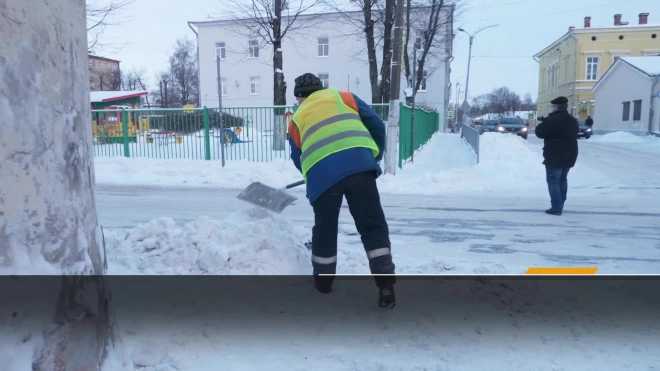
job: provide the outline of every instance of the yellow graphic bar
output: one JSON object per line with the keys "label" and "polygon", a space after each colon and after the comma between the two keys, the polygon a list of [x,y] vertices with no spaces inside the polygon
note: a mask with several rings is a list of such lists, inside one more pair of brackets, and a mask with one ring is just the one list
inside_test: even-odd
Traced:
{"label": "yellow graphic bar", "polygon": [[545,267],[540,267],[538,268],[530,268],[524,273],[530,275],[534,274],[545,275],[591,275],[596,274],[598,268],[589,268],[585,267],[567,268]]}

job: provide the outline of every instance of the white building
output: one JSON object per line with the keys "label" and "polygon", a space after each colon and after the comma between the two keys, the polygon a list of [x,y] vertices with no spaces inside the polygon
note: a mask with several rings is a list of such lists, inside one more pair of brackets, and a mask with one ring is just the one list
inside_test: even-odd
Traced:
{"label": "white building", "polygon": [[[274,73],[272,65],[273,47],[254,37],[250,37],[244,24],[251,20],[188,22],[197,34],[200,78],[200,106],[218,107],[216,52],[221,55],[222,106],[232,107],[251,106],[273,106],[273,87]],[[296,103],[293,94],[294,78],[309,71],[320,77],[327,86],[354,93],[367,102],[372,102],[366,46],[364,34],[348,21],[346,16],[361,18],[362,12],[336,13],[300,15],[294,26],[313,20],[314,26],[294,32],[290,30],[283,39],[283,70],[287,87],[287,106]],[[436,40],[450,40],[433,48],[434,54],[427,57],[426,66],[433,66],[416,97],[417,102],[434,106],[440,113],[440,121],[444,123],[448,101],[449,63],[451,55],[452,23],[444,22]],[[452,20],[453,8],[446,6],[442,18]],[[401,99],[404,100],[405,78],[402,70]],[[379,49],[377,53],[379,62],[379,74],[382,53]],[[412,48],[413,42],[408,46]]]}
{"label": "white building", "polygon": [[637,134],[644,135],[650,132],[660,132],[660,56],[646,56],[642,57],[620,57],[608,70],[594,87],[595,101],[597,108],[594,119],[594,132],[599,134],[617,131],[625,131]]}

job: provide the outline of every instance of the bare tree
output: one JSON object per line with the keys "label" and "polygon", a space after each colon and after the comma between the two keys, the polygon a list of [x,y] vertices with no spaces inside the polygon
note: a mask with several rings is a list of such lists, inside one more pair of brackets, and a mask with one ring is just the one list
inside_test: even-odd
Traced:
{"label": "bare tree", "polygon": [[527,111],[535,111],[537,108],[536,102],[533,101],[530,93],[526,93],[524,96],[522,104],[522,110]]}
{"label": "bare tree", "polygon": [[380,74],[380,78],[378,86],[378,97],[376,103],[380,103],[389,102],[390,98],[390,83],[393,54],[393,31],[395,19],[396,1],[394,0],[383,0],[377,3],[381,14],[380,18],[382,23],[382,54]]}
{"label": "bare tree", "polygon": [[[349,7],[344,6],[337,0],[326,0],[326,3],[335,11],[342,15],[349,26],[353,28],[353,35],[364,37],[366,44],[366,48],[372,99],[372,103],[382,103],[381,87],[379,79],[377,48],[382,41],[381,36],[376,33],[385,27],[375,27],[381,25],[382,21],[381,17],[382,13],[378,5],[385,0],[349,0]],[[359,12],[361,16],[356,16],[353,12]]]}
{"label": "bare tree", "polygon": [[172,89],[177,102],[182,106],[188,104],[193,103],[198,101],[198,69],[196,55],[196,47],[194,42],[188,39],[181,39],[176,41],[174,53],[169,58],[170,68],[169,72],[174,83]]}
{"label": "bare tree", "polygon": [[470,107],[469,116],[474,117],[481,116],[489,112],[490,105],[489,94],[482,94],[477,96],[472,99],[472,103]]}
{"label": "bare tree", "polygon": [[89,0],[86,4],[87,42],[87,46],[88,52],[98,49],[106,49],[115,44],[103,41],[103,35],[106,30],[106,27],[120,25],[126,22],[128,18],[116,19],[121,13],[121,11],[136,0]]}
{"label": "bare tree", "polygon": [[95,91],[117,91],[121,89],[122,83],[122,72],[118,69],[113,70],[109,69],[98,69],[90,72],[90,78],[93,83],[92,90]]}
{"label": "bare tree", "polygon": [[[411,62],[413,53],[409,51],[408,43],[413,39],[413,47],[417,49],[417,61],[414,92],[418,91],[427,78],[438,68],[444,58],[436,58],[438,64],[427,66],[428,56],[449,56],[453,37],[452,24],[463,7],[463,0],[406,0],[406,34],[404,46],[404,69],[408,87],[412,88],[412,67]],[[414,39],[412,34],[413,30],[415,32]]]}
{"label": "bare tree", "polygon": [[521,105],[521,101],[520,96],[516,93],[512,91],[507,87],[501,87],[495,89],[490,93],[488,94],[489,108],[490,111],[501,116],[514,112]]}
{"label": "bare tree", "polygon": [[317,22],[310,18],[300,17],[321,4],[321,0],[252,0],[243,2],[235,2],[231,5],[222,3],[229,7],[229,15],[238,25],[231,31],[259,42],[260,46],[247,46],[253,49],[248,52],[253,53],[264,45],[269,45],[273,47],[272,63],[274,78],[273,93],[273,105],[282,106],[286,105],[286,84],[283,69],[283,57],[282,42],[287,35],[312,27]]}

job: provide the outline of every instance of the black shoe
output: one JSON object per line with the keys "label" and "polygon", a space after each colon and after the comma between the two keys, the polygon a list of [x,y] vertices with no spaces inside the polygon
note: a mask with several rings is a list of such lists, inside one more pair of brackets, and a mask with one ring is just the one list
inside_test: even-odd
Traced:
{"label": "black shoe", "polygon": [[559,210],[549,209],[544,212],[547,214],[559,216],[562,215],[562,211]]}
{"label": "black shoe", "polygon": [[382,308],[389,308],[391,309],[395,307],[396,303],[395,294],[394,290],[393,285],[389,285],[381,288],[379,288],[379,295],[378,306]]}
{"label": "black shoe", "polygon": [[319,292],[324,294],[328,294],[332,292],[332,287],[330,283],[330,285],[321,283],[315,279],[314,286]]}

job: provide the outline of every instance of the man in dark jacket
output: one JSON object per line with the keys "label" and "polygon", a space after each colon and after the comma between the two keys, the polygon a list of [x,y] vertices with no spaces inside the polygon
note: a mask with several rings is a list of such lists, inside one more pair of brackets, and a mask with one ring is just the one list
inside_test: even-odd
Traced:
{"label": "man in dark jacket", "polygon": [[585,121],[585,125],[590,129],[592,129],[593,125],[593,118],[592,120],[591,116],[587,116],[586,120]]}
{"label": "man in dark jacket", "polygon": [[295,79],[294,94],[300,106],[296,111],[289,126],[291,158],[295,165],[302,173],[307,186],[307,197],[314,211],[315,223],[312,232],[312,263],[316,289],[323,294],[332,292],[333,276],[319,276],[323,274],[336,275],[337,255],[338,219],[344,196],[368,257],[371,273],[389,276],[374,276],[379,291],[378,306],[390,308],[395,306],[394,284],[395,280],[388,227],[379,196],[376,180],[382,172],[378,164],[385,150],[385,126],[381,118],[366,103],[350,92],[341,92],[335,89],[325,89],[320,79],[311,73],[307,73]]}
{"label": "man in dark jacket", "polygon": [[578,121],[568,113],[568,99],[564,97],[559,97],[551,101],[552,111],[536,128],[535,135],[544,140],[543,155],[545,159],[543,163],[546,168],[546,178],[551,201],[551,208],[545,211],[547,214],[556,215],[562,214],[567,195],[567,176],[570,169],[575,166],[578,155],[578,141],[577,137],[579,129]]}

